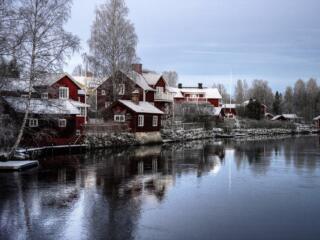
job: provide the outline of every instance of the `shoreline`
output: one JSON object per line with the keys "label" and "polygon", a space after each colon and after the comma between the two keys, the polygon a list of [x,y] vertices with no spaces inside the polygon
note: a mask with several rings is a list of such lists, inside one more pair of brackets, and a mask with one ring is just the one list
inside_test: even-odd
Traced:
{"label": "shoreline", "polygon": [[162,141],[156,142],[151,142],[139,143],[131,133],[106,135],[99,138],[95,136],[91,141],[86,140],[85,144],[77,145],[47,146],[36,148],[32,147],[28,148],[22,148],[17,150],[17,159],[34,158],[40,156],[50,156],[62,154],[68,154],[83,153],[87,151],[93,151],[97,150],[115,148],[120,146],[125,147],[159,145],[163,145],[172,143],[187,142],[210,139],[217,140],[227,139],[240,142],[247,141],[255,141],[271,139],[278,139],[291,137],[310,136],[320,136],[320,130],[316,131],[304,132],[299,132],[289,129],[235,129],[229,134],[219,128],[215,128],[211,130],[198,129],[184,130],[176,130],[166,129],[161,131]]}

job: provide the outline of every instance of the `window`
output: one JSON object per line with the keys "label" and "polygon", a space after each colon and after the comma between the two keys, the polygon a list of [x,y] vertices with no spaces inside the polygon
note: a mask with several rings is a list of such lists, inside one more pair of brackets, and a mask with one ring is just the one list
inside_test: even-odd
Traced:
{"label": "window", "polygon": [[29,119],[29,127],[34,128],[38,127],[38,119]]}
{"label": "window", "polygon": [[125,122],[125,115],[114,115],[114,121],[117,122]]}
{"label": "window", "polygon": [[65,128],[67,126],[67,122],[66,119],[59,119],[58,122],[58,126],[61,128]]}
{"label": "window", "polygon": [[30,96],[26,94],[22,94],[21,97],[24,98],[28,98]]}
{"label": "window", "polygon": [[76,136],[80,136],[81,134],[81,132],[78,128],[76,131]]}
{"label": "window", "polygon": [[80,107],[78,108],[80,112],[79,116],[83,116],[82,117],[86,116],[86,108],[84,107]]}
{"label": "window", "polygon": [[143,127],[144,125],[144,115],[139,115],[138,118],[138,125],[139,127]]}
{"label": "window", "polygon": [[125,84],[119,84],[119,92],[118,90],[119,95],[124,95],[125,93]]}
{"label": "window", "polygon": [[164,92],[164,88],[162,87],[156,87],[157,94],[158,93],[163,93]]}
{"label": "window", "polygon": [[104,96],[106,95],[106,91],[105,90],[101,90],[101,95]]}
{"label": "window", "polygon": [[153,116],[153,127],[157,127],[158,125],[158,116]]}
{"label": "window", "polygon": [[59,99],[68,99],[69,97],[69,88],[65,87],[60,87],[59,90]]}
{"label": "window", "polygon": [[48,99],[48,93],[46,92],[41,94],[41,99]]}
{"label": "window", "polygon": [[107,108],[112,104],[110,102],[105,102],[105,108]]}

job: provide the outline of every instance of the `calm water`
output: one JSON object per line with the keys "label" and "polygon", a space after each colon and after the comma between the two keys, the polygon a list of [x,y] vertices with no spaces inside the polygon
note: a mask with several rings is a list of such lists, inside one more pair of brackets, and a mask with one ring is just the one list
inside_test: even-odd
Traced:
{"label": "calm water", "polygon": [[0,173],[0,239],[229,239],[319,239],[320,235],[320,137],[305,137],[291,139],[241,143],[229,142],[202,141],[164,146],[157,146],[98,152],[79,156],[65,156],[42,159],[40,168],[20,173]]}

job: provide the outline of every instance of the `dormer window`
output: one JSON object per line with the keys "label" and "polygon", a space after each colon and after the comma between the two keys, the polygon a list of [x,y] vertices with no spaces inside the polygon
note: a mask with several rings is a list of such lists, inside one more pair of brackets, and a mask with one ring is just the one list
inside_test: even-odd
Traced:
{"label": "dormer window", "polygon": [[119,84],[119,87],[118,92],[120,96],[121,94],[121,96],[125,94],[125,84]]}
{"label": "dormer window", "polygon": [[69,97],[69,88],[65,87],[59,87],[59,99],[68,99]]}
{"label": "dormer window", "polygon": [[46,92],[41,94],[41,99],[48,99],[48,93]]}

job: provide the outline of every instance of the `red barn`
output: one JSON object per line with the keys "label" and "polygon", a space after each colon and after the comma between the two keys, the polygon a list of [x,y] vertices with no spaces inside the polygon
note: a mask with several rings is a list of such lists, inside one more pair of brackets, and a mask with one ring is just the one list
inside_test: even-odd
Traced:
{"label": "red barn", "polygon": [[159,132],[161,128],[161,117],[164,113],[150,103],[143,101],[139,101],[139,91],[134,91],[132,94],[132,100],[120,100],[114,103],[111,108],[113,113],[113,118],[114,122],[121,124],[126,124],[130,131],[134,133],[141,132]]}

